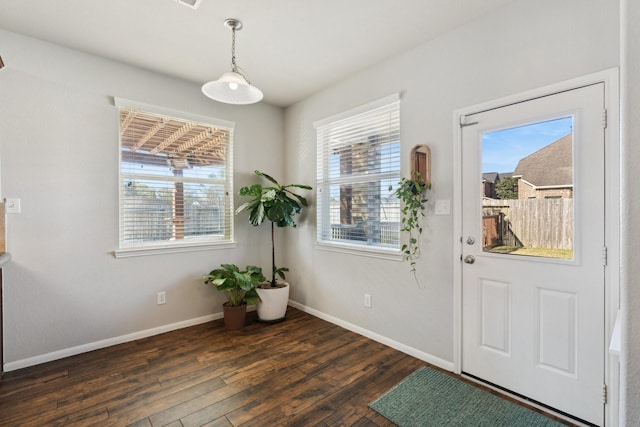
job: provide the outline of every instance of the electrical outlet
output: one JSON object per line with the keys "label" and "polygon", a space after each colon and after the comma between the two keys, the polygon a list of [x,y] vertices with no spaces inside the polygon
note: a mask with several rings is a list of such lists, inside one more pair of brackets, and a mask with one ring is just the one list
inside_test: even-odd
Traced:
{"label": "electrical outlet", "polygon": [[372,298],[370,294],[365,294],[364,297],[364,306],[368,308],[371,308],[372,306]]}
{"label": "electrical outlet", "polygon": [[162,291],[164,292],[158,292],[157,295],[157,305],[166,304],[166,292]]}

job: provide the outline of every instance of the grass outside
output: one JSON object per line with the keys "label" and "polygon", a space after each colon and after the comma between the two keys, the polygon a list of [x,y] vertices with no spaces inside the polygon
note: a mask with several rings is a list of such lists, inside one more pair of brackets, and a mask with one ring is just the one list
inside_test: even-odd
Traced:
{"label": "grass outside", "polygon": [[573,250],[563,249],[539,248],[531,248],[508,246],[498,246],[488,250],[488,252],[493,253],[530,256],[565,259],[573,259]]}

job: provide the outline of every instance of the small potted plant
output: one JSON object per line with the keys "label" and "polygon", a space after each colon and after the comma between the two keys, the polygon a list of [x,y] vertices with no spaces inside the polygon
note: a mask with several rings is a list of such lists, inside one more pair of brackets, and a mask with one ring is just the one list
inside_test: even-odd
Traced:
{"label": "small potted plant", "polygon": [[[240,196],[253,198],[239,207],[236,212],[248,211],[250,223],[254,226],[260,226],[267,218],[271,223],[272,263],[271,280],[258,288],[261,301],[257,306],[258,318],[262,321],[272,322],[284,319],[288,302],[289,290],[289,284],[284,282],[285,272],[290,271],[285,267],[277,267],[275,259],[275,248],[274,227],[296,227],[294,217],[300,214],[303,207],[309,206],[306,198],[293,192],[292,188],[311,190],[310,186],[298,184],[281,185],[272,177],[256,169],[255,174],[274,184],[266,187],[261,184],[254,184],[241,188],[239,192]],[[282,281],[277,280],[278,276]]]}
{"label": "small potted plant", "polygon": [[224,319],[225,328],[231,330],[244,328],[247,304],[257,304],[260,300],[256,290],[258,284],[266,280],[261,268],[250,265],[246,267],[244,271],[240,271],[239,267],[233,264],[222,264],[221,268],[212,270],[208,275],[203,276],[204,283],[214,285],[219,291],[223,292],[227,300],[223,305]]}

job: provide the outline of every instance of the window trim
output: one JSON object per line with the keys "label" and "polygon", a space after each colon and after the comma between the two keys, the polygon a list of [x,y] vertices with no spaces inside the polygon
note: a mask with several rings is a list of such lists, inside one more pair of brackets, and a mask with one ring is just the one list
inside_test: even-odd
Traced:
{"label": "window trim", "polygon": [[231,242],[225,241],[220,243],[210,242],[190,242],[182,244],[178,243],[167,245],[141,246],[133,248],[121,248],[113,251],[113,256],[116,258],[125,258],[143,256],[191,252],[213,250],[232,249],[236,247],[237,243],[234,241]]}
{"label": "window trim", "polygon": [[352,244],[338,241],[334,242],[322,241],[316,241],[315,245],[316,249],[324,251],[363,256],[372,258],[392,260],[401,262],[404,261],[404,254],[399,250],[375,246]]}
{"label": "window trim", "polygon": [[[318,240],[318,230],[316,230],[316,238],[315,247],[319,250],[363,256],[381,259],[386,259],[396,261],[404,261],[404,256],[401,250],[401,243],[397,249],[380,246],[359,244],[342,241]],[[350,109],[316,121],[312,123],[316,133],[316,145],[318,141],[317,134],[318,128],[374,110],[400,101],[401,99],[401,93],[395,93],[384,97]],[[322,170],[323,181],[326,180],[329,165],[324,157],[318,167],[319,169],[322,164],[323,172]],[[324,195],[317,196],[318,205],[323,207],[322,212],[323,217],[328,215],[324,202]],[[337,180],[334,182],[350,182],[357,181],[359,178],[349,176]],[[390,173],[388,172],[371,175],[371,177],[381,178]],[[401,161],[398,173],[401,178],[402,175],[402,163]],[[320,220],[324,223],[325,217]],[[400,111],[401,106],[397,106]],[[399,236],[401,239],[401,232]]]}
{"label": "window trim", "polygon": [[322,119],[313,122],[313,127],[316,129],[325,125],[361,114],[368,112],[373,110],[401,100],[400,93],[396,93],[350,109]]}
{"label": "window trim", "polygon": [[[237,246],[234,235],[234,209],[232,205],[229,227],[229,239],[217,242],[213,240],[189,239],[177,242],[175,241],[167,245],[165,241],[151,242],[134,247],[120,247],[120,237],[118,237],[118,248],[112,251],[114,258],[124,258],[175,253],[179,253],[199,251],[232,249]],[[235,128],[235,122],[158,106],[113,96],[113,105],[118,108],[129,108],[182,119],[210,124],[213,126],[229,128],[233,132]],[[230,185],[230,192],[233,193],[233,161],[231,160],[225,178]],[[123,175],[120,169],[122,160],[122,148],[119,135],[118,137],[118,181],[120,181]],[[122,188],[118,185],[118,220],[120,224],[120,204]],[[118,225],[118,235],[121,227]]]}

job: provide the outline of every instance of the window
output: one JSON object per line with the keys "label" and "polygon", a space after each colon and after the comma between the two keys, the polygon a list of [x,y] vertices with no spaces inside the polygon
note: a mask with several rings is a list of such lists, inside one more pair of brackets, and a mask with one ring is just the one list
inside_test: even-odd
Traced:
{"label": "window", "polygon": [[213,244],[232,243],[232,145],[233,125],[228,123],[221,125],[201,117],[187,119],[118,104],[120,127],[120,226],[119,247],[116,256],[131,252],[163,248],[167,250],[189,247],[201,247]]}
{"label": "window", "polygon": [[333,245],[366,248],[399,250],[400,206],[394,192],[400,179],[400,146],[399,97],[394,95],[345,113],[314,123],[317,131],[318,153],[317,182],[318,242]]}

